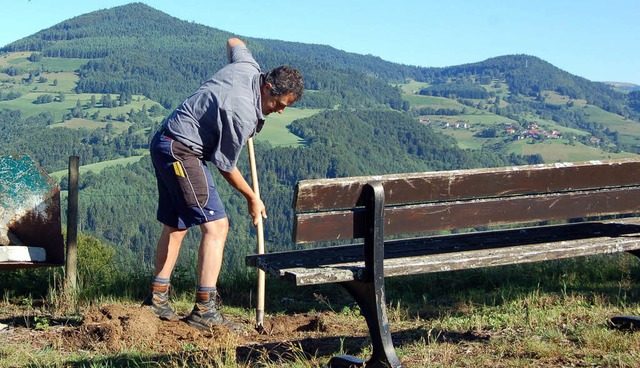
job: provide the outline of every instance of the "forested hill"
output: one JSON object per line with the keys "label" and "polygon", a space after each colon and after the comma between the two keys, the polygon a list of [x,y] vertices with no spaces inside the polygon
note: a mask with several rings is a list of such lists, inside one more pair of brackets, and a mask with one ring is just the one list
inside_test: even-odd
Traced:
{"label": "forested hill", "polygon": [[[232,34],[222,30],[180,20],[141,3],[131,4],[93,12],[73,18],[3,47],[0,52],[21,51],[41,52],[43,56],[87,59],[88,63],[82,67],[76,92],[143,94],[162,103],[165,108],[174,107],[199,84],[226,63],[225,41]],[[625,116],[638,118],[639,112],[628,107],[630,103],[625,95],[602,83],[597,83],[575,76],[533,56],[523,55],[502,56],[475,63],[445,68],[424,68],[391,63],[374,56],[349,53],[327,46],[243,37],[264,69],[283,64],[295,65],[305,74],[308,89],[319,92],[310,94],[298,106],[329,108],[338,105],[346,107],[370,107],[376,105],[385,105],[397,109],[409,109],[397,90],[388,84],[411,79],[437,85],[448,84],[459,90],[466,86],[497,80],[506,82],[512,95],[535,96],[547,89],[570,97],[586,99],[589,103],[611,112]]]}
{"label": "forested hill", "polygon": [[[127,5],[98,11],[73,18],[6,46],[1,51],[36,51],[47,57],[82,58],[89,61],[80,71],[81,79],[75,92],[142,94],[159,101],[167,108],[173,107],[205,80],[226,63],[225,41],[232,35],[228,32],[180,20],[141,3]],[[320,91],[304,99],[303,106],[327,108],[338,104],[351,106],[392,105],[396,108],[403,105],[399,93],[386,83],[387,78],[381,79],[368,74],[397,78],[403,77],[394,64],[375,58],[340,52],[328,46],[308,46],[299,44],[243,37],[264,70],[283,64],[295,65],[304,73],[309,88]]]}
{"label": "forested hill", "polygon": [[[638,152],[640,91],[623,93],[606,85],[575,76],[531,55],[501,56],[480,62],[444,68],[429,68],[395,64],[373,56],[345,52],[326,45],[313,45],[240,36],[247,44],[264,70],[286,63],[300,68],[305,78],[305,97],[295,105],[302,117],[282,125],[274,134],[261,142],[262,132],[256,142],[261,190],[270,216],[265,225],[268,250],[291,248],[291,200],[295,183],[300,179],[541,163],[543,150],[583,149],[597,151],[601,157],[623,151]],[[66,169],[69,155],[79,155],[82,165],[136,158],[134,164],[111,166],[81,175],[80,207],[81,231],[92,234],[117,250],[123,264],[152,260],[160,225],[155,221],[156,183],[148,156],[148,142],[165,116],[194,89],[227,62],[225,47],[230,32],[180,20],[139,2],[78,16],[0,48],[0,134],[3,138],[0,154],[18,152],[31,154],[48,172]],[[254,231],[247,217],[244,199],[224,184],[219,186],[232,226],[225,261],[241,268],[245,254],[252,252]],[[527,129],[532,121],[546,124],[554,130],[566,130],[570,138],[557,140],[551,149],[543,137],[523,138],[505,133],[505,127]],[[196,254],[197,238],[188,238],[186,263]],[[281,135],[291,135],[299,144],[272,145]],[[476,123],[476,127],[456,130],[448,127]],[[242,172],[248,172],[246,155],[239,163]],[[599,141],[598,146],[587,146],[593,137]]]}
{"label": "forested hill", "polygon": [[457,78],[468,81],[468,76],[475,76],[473,80],[483,84],[488,84],[494,80],[504,80],[508,86],[511,94],[532,97],[538,97],[544,90],[553,91],[573,99],[585,99],[588,103],[602,108],[607,111],[626,116],[637,116],[637,112],[629,109],[623,93],[614,91],[611,87],[603,83],[592,82],[584,78],[573,75],[556,67],[549,63],[536,57],[525,55],[512,55],[493,58],[480,62],[446,68],[431,74],[429,79],[435,82],[434,84],[446,84],[449,78]]}

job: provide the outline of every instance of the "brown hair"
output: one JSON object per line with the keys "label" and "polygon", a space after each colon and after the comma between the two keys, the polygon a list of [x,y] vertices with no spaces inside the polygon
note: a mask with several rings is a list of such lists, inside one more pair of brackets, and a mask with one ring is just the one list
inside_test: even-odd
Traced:
{"label": "brown hair", "polygon": [[304,90],[304,81],[300,72],[295,68],[285,65],[269,70],[264,77],[264,83],[272,83],[271,93],[275,96],[280,96],[288,93],[292,93],[296,101],[298,101],[302,98]]}

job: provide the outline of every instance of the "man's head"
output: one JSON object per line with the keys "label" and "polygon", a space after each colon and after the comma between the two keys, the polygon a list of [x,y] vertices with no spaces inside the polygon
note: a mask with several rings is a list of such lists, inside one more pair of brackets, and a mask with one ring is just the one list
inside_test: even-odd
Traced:
{"label": "man's head", "polygon": [[281,66],[271,70],[265,74],[261,87],[262,113],[265,115],[275,112],[281,113],[288,106],[302,98],[304,87],[304,82],[301,73],[296,69],[289,66]]}

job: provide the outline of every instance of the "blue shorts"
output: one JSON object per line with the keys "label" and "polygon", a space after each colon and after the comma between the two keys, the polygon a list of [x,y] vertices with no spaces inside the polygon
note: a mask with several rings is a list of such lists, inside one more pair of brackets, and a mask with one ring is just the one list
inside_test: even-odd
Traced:
{"label": "blue shorts", "polygon": [[212,176],[204,161],[199,158],[185,145],[167,136],[162,132],[157,132],[152,141],[150,147],[151,158],[156,174],[159,198],[158,202],[157,219],[162,223],[173,228],[184,229],[207,222],[217,220],[226,217],[225,210],[214,184]]}

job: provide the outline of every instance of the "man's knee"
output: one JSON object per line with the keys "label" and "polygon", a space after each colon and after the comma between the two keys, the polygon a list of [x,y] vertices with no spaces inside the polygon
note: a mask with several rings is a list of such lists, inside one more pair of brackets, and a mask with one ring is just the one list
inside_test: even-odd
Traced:
{"label": "man's knee", "polygon": [[208,233],[216,235],[222,235],[226,236],[228,232],[229,228],[229,222],[227,217],[216,220],[204,223],[200,225],[202,232],[206,234]]}

